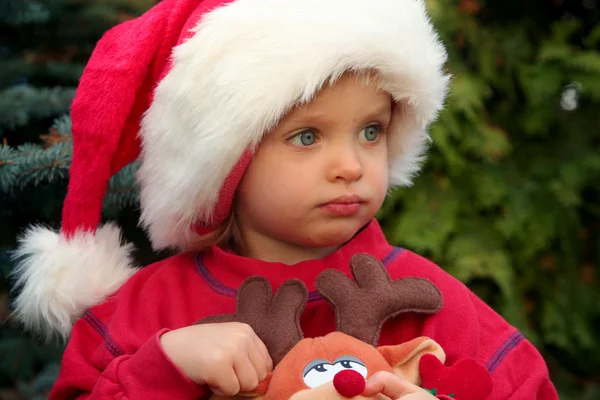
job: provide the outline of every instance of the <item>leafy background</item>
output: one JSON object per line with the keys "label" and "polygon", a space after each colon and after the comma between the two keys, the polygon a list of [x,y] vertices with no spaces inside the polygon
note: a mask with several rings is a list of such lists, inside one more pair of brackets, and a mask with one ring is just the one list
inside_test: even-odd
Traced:
{"label": "leafy background", "polygon": [[[600,29],[600,4],[595,0],[427,0],[429,10],[450,53],[449,72],[454,76],[447,108],[431,131],[433,140],[427,164],[413,188],[394,190],[378,216],[391,242],[426,255],[462,280],[535,343],[546,359],[562,399],[600,399],[600,305],[598,275],[600,260]],[[23,333],[10,316],[10,251],[16,247],[16,236],[28,225],[37,222],[59,227],[61,204],[65,195],[71,152],[69,108],[81,71],[100,35],[115,24],[137,16],[156,2],[149,0],[0,0],[0,399],[44,399],[57,376],[62,345],[46,345]],[[152,253],[145,235],[137,227],[137,198],[133,175],[136,165],[132,163],[112,179],[104,209],[104,218],[119,220],[129,240],[138,243],[137,259],[145,265],[166,255]]]}

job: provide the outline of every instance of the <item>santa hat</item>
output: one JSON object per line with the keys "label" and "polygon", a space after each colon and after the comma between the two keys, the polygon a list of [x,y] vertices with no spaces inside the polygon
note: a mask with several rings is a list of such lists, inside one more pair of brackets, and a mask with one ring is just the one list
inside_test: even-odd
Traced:
{"label": "santa hat", "polygon": [[260,139],[296,103],[310,100],[322,85],[348,71],[376,70],[383,89],[392,95],[396,103],[388,138],[390,185],[408,185],[420,162],[428,140],[426,129],[442,108],[449,81],[442,68],[447,54],[430,24],[422,0],[164,0],[140,17],[116,26],[102,37],[85,69],[72,106],[73,155],[68,192],[63,209],[62,228],[58,233],[43,227],[30,228],[21,239],[15,276],[20,292],[15,301],[16,314],[26,327],[48,336],[56,332],[67,337],[75,318],[114,292],[135,271],[130,258],[131,245],[122,244],[120,230],[113,224],[100,225],[103,199],[110,177],[130,162],[140,158],[139,181],[142,222],[155,249],[171,248],[186,249],[198,234],[198,226],[209,230],[221,224],[228,216],[234,193]]}

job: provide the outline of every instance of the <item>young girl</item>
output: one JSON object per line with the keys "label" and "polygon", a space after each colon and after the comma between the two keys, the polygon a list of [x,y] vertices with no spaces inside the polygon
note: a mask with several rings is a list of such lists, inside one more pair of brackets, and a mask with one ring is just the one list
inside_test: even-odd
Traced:
{"label": "young girl", "polygon": [[[72,108],[74,153],[61,233],[35,226],[22,239],[17,277],[21,288],[15,310],[27,327],[51,337],[54,333],[70,337],[51,399],[198,399],[209,390],[228,396],[253,390],[274,367],[265,346],[247,325],[236,323],[193,325],[203,317],[234,311],[236,290],[249,275],[264,275],[276,290],[288,278],[300,279],[314,292],[316,275],[330,267],[349,275],[349,260],[355,253],[367,253],[383,261],[393,279],[409,276],[425,277],[440,289],[445,304],[435,316],[407,315],[383,326],[379,345],[402,343],[420,335],[432,337],[447,353],[447,366],[469,356],[485,366],[494,380],[490,399],[557,399],[543,359],[527,340],[465,287],[434,264],[409,251],[388,245],[375,218],[390,186],[408,185],[419,166],[428,138],[426,130],[443,105],[449,79],[442,70],[447,55],[428,21],[422,0],[164,0],[141,17],[115,27],[101,39],[83,75]],[[99,227],[102,202],[110,176],[138,157],[142,221],[156,249],[179,248],[179,254],[137,271],[130,264],[131,245],[121,243],[119,229],[110,223]],[[391,374],[379,374],[369,379],[365,393],[405,399],[432,399],[434,395],[411,387]],[[335,329],[334,312],[326,302],[315,298],[302,314],[301,323],[305,337],[321,336]]]}

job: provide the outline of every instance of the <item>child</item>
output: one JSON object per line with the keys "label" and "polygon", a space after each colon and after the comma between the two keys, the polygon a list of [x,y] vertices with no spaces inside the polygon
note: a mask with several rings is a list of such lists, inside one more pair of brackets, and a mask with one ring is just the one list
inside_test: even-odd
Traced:
{"label": "child", "polygon": [[[544,362],[533,346],[463,285],[430,262],[409,251],[388,245],[374,217],[390,186],[408,185],[419,164],[428,139],[426,129],[442,107],[449,81],[443,70],[446,54],[428,20],[422,0],[164,0],[141,17],[111,29],[99,43],[83,75],[72,107],[74,155],[60,234],[41,227],[31,228],[22,239],[17,281],[21,288],[15,310],[27,327],[42,333],[70,336],[51,399],[199,399],[209,388],[227,396],[252,390],[274,367],[265,346],[248,326],[237,323],[193,325],[203,317],[234,311],[236,289],[247,276],[262,275],[276,288],[291,277],[300,279],[314,292],[316,275],[328,267],[349,274],[349,259],[356,253],[368,253],[385,263],[392,278],[416,276],[428,279],[441,290],[444,306],[435,316],[407,315],[383,326],[380,345],[397,344],[423,334],[436,340],[447,353],[447,366],[469,356],[486,366],[494,381],[490,399],[557,399]],[[137,271],[130,265],[130,245],[120,244],[120,230],[110,223],[98,228],[102,202],[109,176],[138,157],[142,221],[156,249],[177,248],[179,254]],[[307,305],[300,321],[306,338],[334,331],[334,311],[317,297]],[[431,399],[432,394],[407,390],[395,376],[382,374],[367,383],[367,392],[409,399]]]}

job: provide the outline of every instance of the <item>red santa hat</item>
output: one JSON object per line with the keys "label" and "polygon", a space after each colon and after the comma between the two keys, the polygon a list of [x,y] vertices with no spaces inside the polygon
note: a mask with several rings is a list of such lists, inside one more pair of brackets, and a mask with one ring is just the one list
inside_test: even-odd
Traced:
{"label": "red santa hat", "polygon": [[120,229],[111,223],[100,227],[102,204],[110,177],[124,166],[139,158],[141,162],[138,176],[142,222],[155,249],[187,249],[199,232],[194,227],[214,228],[227,219],[235,190],[261,138],[296,103],[310,100],[322,85],[348,71],[375,70],[383,88],[392,95],[396,103],[388,138],[390,185],[408,185],[417,170],[428,140],[426,129],[442,108],[449,81],[442,68],[447,55],[430,23],[422,0],[164,0],[140,17],[116,26],[102,37],[85,69],[72,106],[73,155],[68,192],[64,205],[61,232],[55,232],[43,227],[32,227],[21,239],[15,276],[20,292],[15,301],[16,315],[31,329],[47,336],[57,333],[67,336],[76,317],[114,292],[135,271],[130,258],[131,245],[122,243]]}

